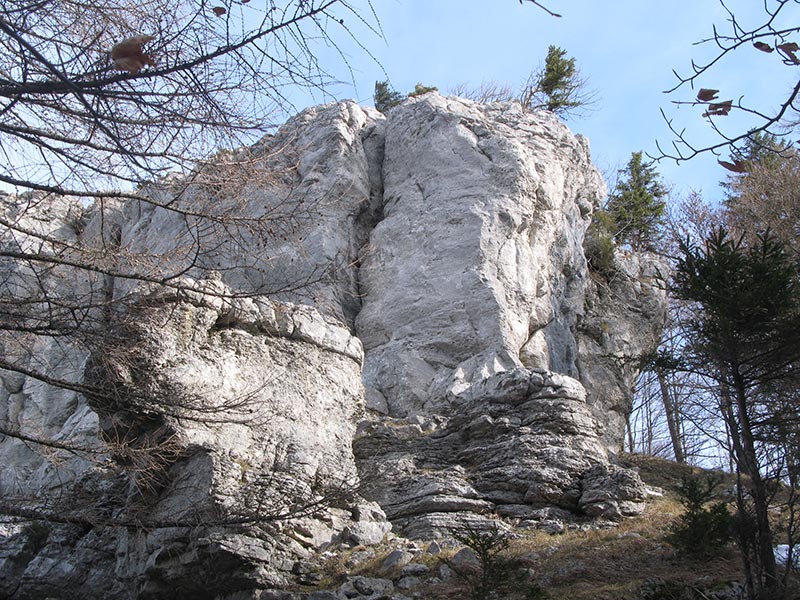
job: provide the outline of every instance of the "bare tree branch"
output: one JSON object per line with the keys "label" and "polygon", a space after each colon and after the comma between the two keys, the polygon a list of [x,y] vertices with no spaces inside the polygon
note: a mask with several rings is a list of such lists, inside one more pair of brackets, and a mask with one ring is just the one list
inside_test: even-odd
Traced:
{"label": "bare tree branch", "polygon": [[[524,0],[530,2],[536,6],[543,10],[550,15],[554,17],[560,18],[562,15],[554,12],[549,9],[540,2],[536,0]],[[520,4],[522,4],[523,0],[520,0]]]}
{"label": "bare tree branch", "polygon": [[[792,115],[799,109],[797,103],[800,86],[800,80],[786,93],[776,91],[774,95],[778,100],[776,108],[768,110],[761,109],[745,104],[743,92],[737,101],[716,99],[717,90],[702,88],[695,99],[688,101],[673,101],[677,105],[701,106],[707,109],[703,116],[721,141],[712,144],[699,145],[692,142],[685,128],[678,127],[662,109],[662,116],[674,138],[668,150],[657,142],[658,154],[652,157],[657,160],[670,159],[679,162],[691,159],[700,154],[711,153],[718,156],[726,151],[735,153],[742,143],[761,133],[783,136],[790,135],[795,125]],[[766,20],[752,28],[743,26],[732,9],[728,7],[724,0],[719,1],[728,16],[729,33],[723,33],[714,25],[712,35],[697,42],[696,45],[714,45],[717,50],[711,59],[701,64],[692,61],[689,73],[685,75],[673,70],[678,82],[664,93],[672,93],[688,88],[693,90],[701,81],[706,82],[714,75],[715,68],[724,60],[748,49],[763,54],[765,61],[770,57],[778,57],[787,68],[800,67],[795,38],[800,34],[800,26],[790,22],[789,9],[797,0],[765,0],[763,9]],[[732,134],[726,133],[721,126],[722,121],[731,111],[755,117],[755,123],[745,131]]]}

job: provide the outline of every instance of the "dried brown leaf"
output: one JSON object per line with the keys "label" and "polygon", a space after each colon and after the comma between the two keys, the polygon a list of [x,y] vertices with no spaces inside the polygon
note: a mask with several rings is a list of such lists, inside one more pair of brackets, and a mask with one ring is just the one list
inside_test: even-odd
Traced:
{"label": "dried brown leaf", "polygon": [[213,7],[212,10],[216,16],[223,16],[227,11],[225,8],[217,6],[218,7]]}
{"label": "dried brown leaf", "polygon": [[721,166],[730,171],[737,173],[744,173],[746,170],[746,164],[742,161],[735,159],[733,163],[726,161],[722,160],[718,160],[718,162]]}
{"label": "dried brown leaf", "polygon": [[143,52],[143,45],[155,39],[153,36],[145,35],[138,35],[123,40],[112,47],[111,53],[111,57],[114,67],[119,70],[128,72],[136,75],[144,66],[156,66],[155,60],[149,55]]}
{"label": "dried brown leaf", "polygon": [[759,41],[755,41],[753,45],[757,49],[764,52],[770,53],[774,51],[774,49],[768,44],[764,42]]}
{"label": "dried brown leaf", "polygon": [[795,54],[800,48],[797,43],[793,42],[787,42],[776,46],[793,64],[800,64],[800,60],[796,54]]}
{"label": "dried brown leaf", "polygon": [[697,95],[697,99],[702,102],[708,102],[716,99],[719,92],[719,90],[713,89],[701,88]]}
{"label": "dried brown leaf", "polygon": [[726,101],[717,103],[710,103],[708,106],[708,111],[702,115],[705,117],[710,116],[727,116],[732,108],[732,103],[731,99]]}

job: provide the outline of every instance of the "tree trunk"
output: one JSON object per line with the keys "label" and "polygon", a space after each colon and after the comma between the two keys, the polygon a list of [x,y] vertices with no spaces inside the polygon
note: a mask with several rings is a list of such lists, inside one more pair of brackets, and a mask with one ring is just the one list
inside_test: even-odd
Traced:
{"label": "tree trunk", "polygon": [[632,426],[630,413],[626,413],[626,421],[627,437],[629,449],[629,453],[635,453],[635,441]]}
{"label": "tree trunk", "polygon": [[679,428],[679,417],[674,403],[671,398],[664,373],[662,369],[655,369],[659,384],[672,445],[676,462],[683,464],[685,461],[685,456]]}
{"label": "tree trunk", "polygon": [[779,584],[773,546],[773,538],[769,521],[769,501],[765,482],[761,476],[755,444],[755,440],[747,408],[746,387],[740,373],[734,368],[731,373],[733,381],[733,387],[737,420],[739,424],[739,431],[740,439],[739,450],[742,454],[739,458],[739,464],[749,479],[749,486],[752,497],[756,523],[757,560],[762,576],[759,582],[767,592],[777,589]]}
{"label": "tree trunk", "polygon": [[[748,598],[753,600],[757,598],[756,580],[761,589],[761,580],[760,573],[764,570],[757,566],[754,570],[753,559],[760,563],[759,545],[756,533],[750,526],[750,519],[745,498],[743,475],[750,476],[744,459],[745,453],[742,442],[741,429],[730,388],[726,383],[720,382],[720,403],[721,413],[726,423],[726,427],[731,445],[730,452],[737,478],[736,491],[739,522],[736,528],[736,536],[742,555],[744,566]],[[722,379],[728,379],[728,370],[723,365],[720,370],[722,375]]]}

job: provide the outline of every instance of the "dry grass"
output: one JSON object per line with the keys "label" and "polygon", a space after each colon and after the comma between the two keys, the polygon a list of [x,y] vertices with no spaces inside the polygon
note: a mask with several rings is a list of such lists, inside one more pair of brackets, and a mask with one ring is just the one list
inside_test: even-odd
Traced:
{"label": "dry grass", "polygon": [[[671,494],[650,502],[645,513],[639,517],[626,520],[613,528],[583,531],[573,531],[552,535],[540,531],[520,530],[505,556],[524,569],[501,597],[507,600],[630,600],[641,598],[641,587],[649,581],[663,580],[706,589],[721,588],[741,578],[740,562],[734,548],[728,549],[721,557],[706,561],[680,559],[664,541],[670,525],[683,508]],[[471,597],[457,579],[425,588],[426,598],[441,600],[464,599]]]}
{"label": "dry grass", "polygon": [[[502,596],[507,599],[544,598],[555,600],[630,600],[641,597],[642,586],[648,582],[662,580],[704,589],[725,588],[729,583],[741,580],[740,558],[733,547],[724,550],[721,556],[706,561],[680,558],[664,540],[674,519],[684,511],[675,493],[683,476],[701,473],[699,469],[652,457],[627,455],[622,457],[625,465],[636,468],[647,485],[664,489],[664,496],[652,498],[642,516],[625,520],[615,527],[584,531],[576,530],[554,535],[539,531],[521,530],[509,549],[507,556],[527,569],[533,576],[528,580],[522,578],[516,583],[517,591]],[[465,598],[451,584],[440,588],[431,598]],[[545,590],[546,594],[536,595],[535,589]]]}
{"label": "dry grass", "polygon": [[[675,492],[683,476],[700,474],[702,470],[651,457],[624,455],[621,459],[626,466],[636,468],[648,486],[662,488],[664,495],[650,499],[644,514],[605,529],[573,530],[553,535],[537,530],[519,529],[504,556],[516,566],[514,578],[498,598],[509,600],[640,600],[643,586],[659,581],[675,584],[675,590],[683,586],[705,590],[723,589],[743,579],[740,558],[734,546],[724,549],[721,555],[712,559],[682,558],[665,542],[671,524],[684,511]],[[392,545],[376,549],[375,555],[356,566],[348,565],[349,552],[339,557],[328,573],[337,573],[327,581],[342,580],[346,575],[391,576],[381,572],[379,567]],[[429,582],[420,590],[428,600],[467,600],[472,597],[464,581],[455,577],[439,583]],[[415,560],[427,564],[434,574],[445,557],[451,557],[453,550],[448,550],[439,555],[423,554]],[[735,481],[728,475],[720,489],[731,488]]]}
{"label": "dry grass", "polygon": [[538,584],[547,591],[554,600],[626,600],[637,597],[637,592],[645,582],[656,579],[664,579],[707,588],[738,580],[741,576],[738,558],[732,548],[719,558],[706,562],[690,561],[679,558],[663,540],[673,519],[681,510],[680,504],[673,498],[666,496],[650,503],[645,513],[640,517],[628,520],[613,529],[566,533],[558,536],[534,535],[516,543],[512,551],[532,565]]}
{"label": "dry grass", "polygon": [[623,465],[636,468],[647,485],[664,489],[664,496],[652,498],[642,516],[626,520],[612,528],[586,531],[572,531],[553,536],[537,532],[513,543],[512,552],[530,564],[536,575],[536,581],[555,600],[626,600],[639,597],[639,591],[646,582],[661,579],[708,589],[741,579],[740,560],[734,548],[726,549],[720,557],[705,562],[680,558],[664,540],[674,519],[684,511],[674,492],[683,476],[700,473],[699,469],[657,458],[634,455],[621,456]]}

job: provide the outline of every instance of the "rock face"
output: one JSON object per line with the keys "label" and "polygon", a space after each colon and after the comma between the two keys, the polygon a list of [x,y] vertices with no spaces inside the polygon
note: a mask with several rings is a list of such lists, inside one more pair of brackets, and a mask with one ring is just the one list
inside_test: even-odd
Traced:
{"label": "rock face", "polygon": [[639,370],[638,358],[647,355],[659,345],[666,317],[665,286],[669,268],[663,259],[648,253],[634,254],[617,250],[614,258],[615,268],[612,278],[598,275],[591,278],[586,291],[583,317],[579,319],[577,329],[579,378],[587,390],[587,399],[595,416],[603,426],[603,437],[609,447],[616,449],[620,447],[625,426],[625,416],[632,410],[634,387]]}
{"label": "rock face", "polygon": [[[89,357],[84,378],[90,389],[114,390],[111,394],[88,398],[95,430],[84,433],[83,442],[108,442],[108,454],[120,465],[113,470],[100,463],[86,463],[59,515],[67,521],[90,517],[98,527],[47,527],[33,557],[13,549],[0,556],[0,572],[18,598],[41,597],[56,589],[64,597],[99,597],[161,598],[166,593],[192,599],[262,585],[283,585],[291,578],[294,561],[331,540],[376,543],[390,529],[379,507],[362,500],[353,490],[358,480],[350,444],[363,406],[360,376],[361,344],[345,328],[328,322],[311,307],[267,301],[223,300],[231,291],[217,280],[190,283],[207,287],[214,295],[144,294],[135,305],[136,320],[123,320],[109,327],[110,337],[102,355]],[[333,507],[316,506],[321,498],[336,500]],[[40,485],[54,484],[39,473]],[[20,557],[28,559],[20,569]]]}
{"label": "rock face", "polygon": [[591,164],[586,140],[574,136],[551,113],[526,114],[515,103],[485,106],[431,94],[421,101],[407,103],[393,110],[385,127],[384,190],[383,218],[373,230],[362,258],[361,278],[364,301],[355,326],[367,352],[363,374],[371,407],[386,407],[390,416],[441,413],[444,399],[497,372],[524,366],[576,376],[577,345],[574,333],[576,320],[582,312],[587,272],[581,243],[593,209],[605,191],[599,174]]}
{"label": "rock face", "polygon": [[[54,388],[20,373],[0,371],[0,429],[15,430],[29,437],[67,440],[72,437],[85,438],[96,428],[96,417],[80,394],[70,390]],[[60,458],[58,472],[41,448],[0,437],[0,496],[26,496],[44,490],[57,489],[87,467],[88,463],[80,456],[66,455]],[[4,230],[0,236],[0,245],[12,251],[34,251],[40,248],[47,252],[48,248],[38,236],[53,237],[73,243],[79,241],[76,229],[82,210],[78,201],[64,201],[51,206],[43,206],[32,200],[0,205],[3,219],[18,224],[18,231]],[[3,331],[0,341],[3,359],[29,369],[44,362],[44,371],[53,377],[76,383],[80,381],[87,354],[69,343],[55,338]],[[26,304],[15,305],[12,299],[29,297],[31,288],[37,289],[38,281],[24,262],[3,257],[0,263],[0,271],[3,275],[0,290],[4,302],[3,317],[26,313]],[[55,285],[67,289],[79,286],[74,273],[60,269],[44,290],[45,295]]]}
{"label": "rock face", "polygon": [[456,415],[431,419],[364,421],[354,444],[364,482],[400,532],[414,538],[438,537],[462,522],[474,521],[474,515],[500,515],[519,521],[542,521],[551,516],[550,508],[612,519],[641,512],[645,498],[644,486],[629,471],[608,465],[608,454],[600,438],[600,429],[586,402],[585,392],[579,381],[547,371],[518,368],[487,377],[453,399],[460,406]]}
{"label": "rock face", "polygon": [[[218,156],[193,181],[169,180],[142,190],[146,200],[94,207],[78,229],[62,226],[74,217],[39,219],[52,233],[94,252],[111,252],[118,270],[138,277],[67,274],[71,288],[108,299],[113,310],[90,310],[95,326],[91,344],[69,344],[43,335],[35,345],[19,345],[60,379],[75,383],[64,389],[20,372],[2,372],[2,424],[13,435],[0,439],[0,481],[6,512],[31,519],[49,508],[50,524],[19,525],[0,533],[0,594],[16,599],[44,597],[58,590],[62,597],[209,598],[310,580],[304,561],[322,548],[379,542],[389,530],[420,538],[443,536],[461,521],[548,525],[568,514],[616,519],[640,510],[645,491],[634,474],[613,465],[609,450],[620,444],[637,357],[655,347],[666,307],[653,257],[617,255],[618,276],[610,280],[590,275],[583,250],[583,236],[604,189],[585,142],[548,113],[525,113],[516,103],[482,105],[433,93],[410,100],[386,115],[345,102],[309,109],[251,148]],[[250,178],[237,186],[226,179],[227,167],[246,161]],[[58,439],[69,443],[43,451],[35,439]],[[54,497],[62,504],[42,507],[34,496]],[[2,267],[22,280],[14,263]]]}

